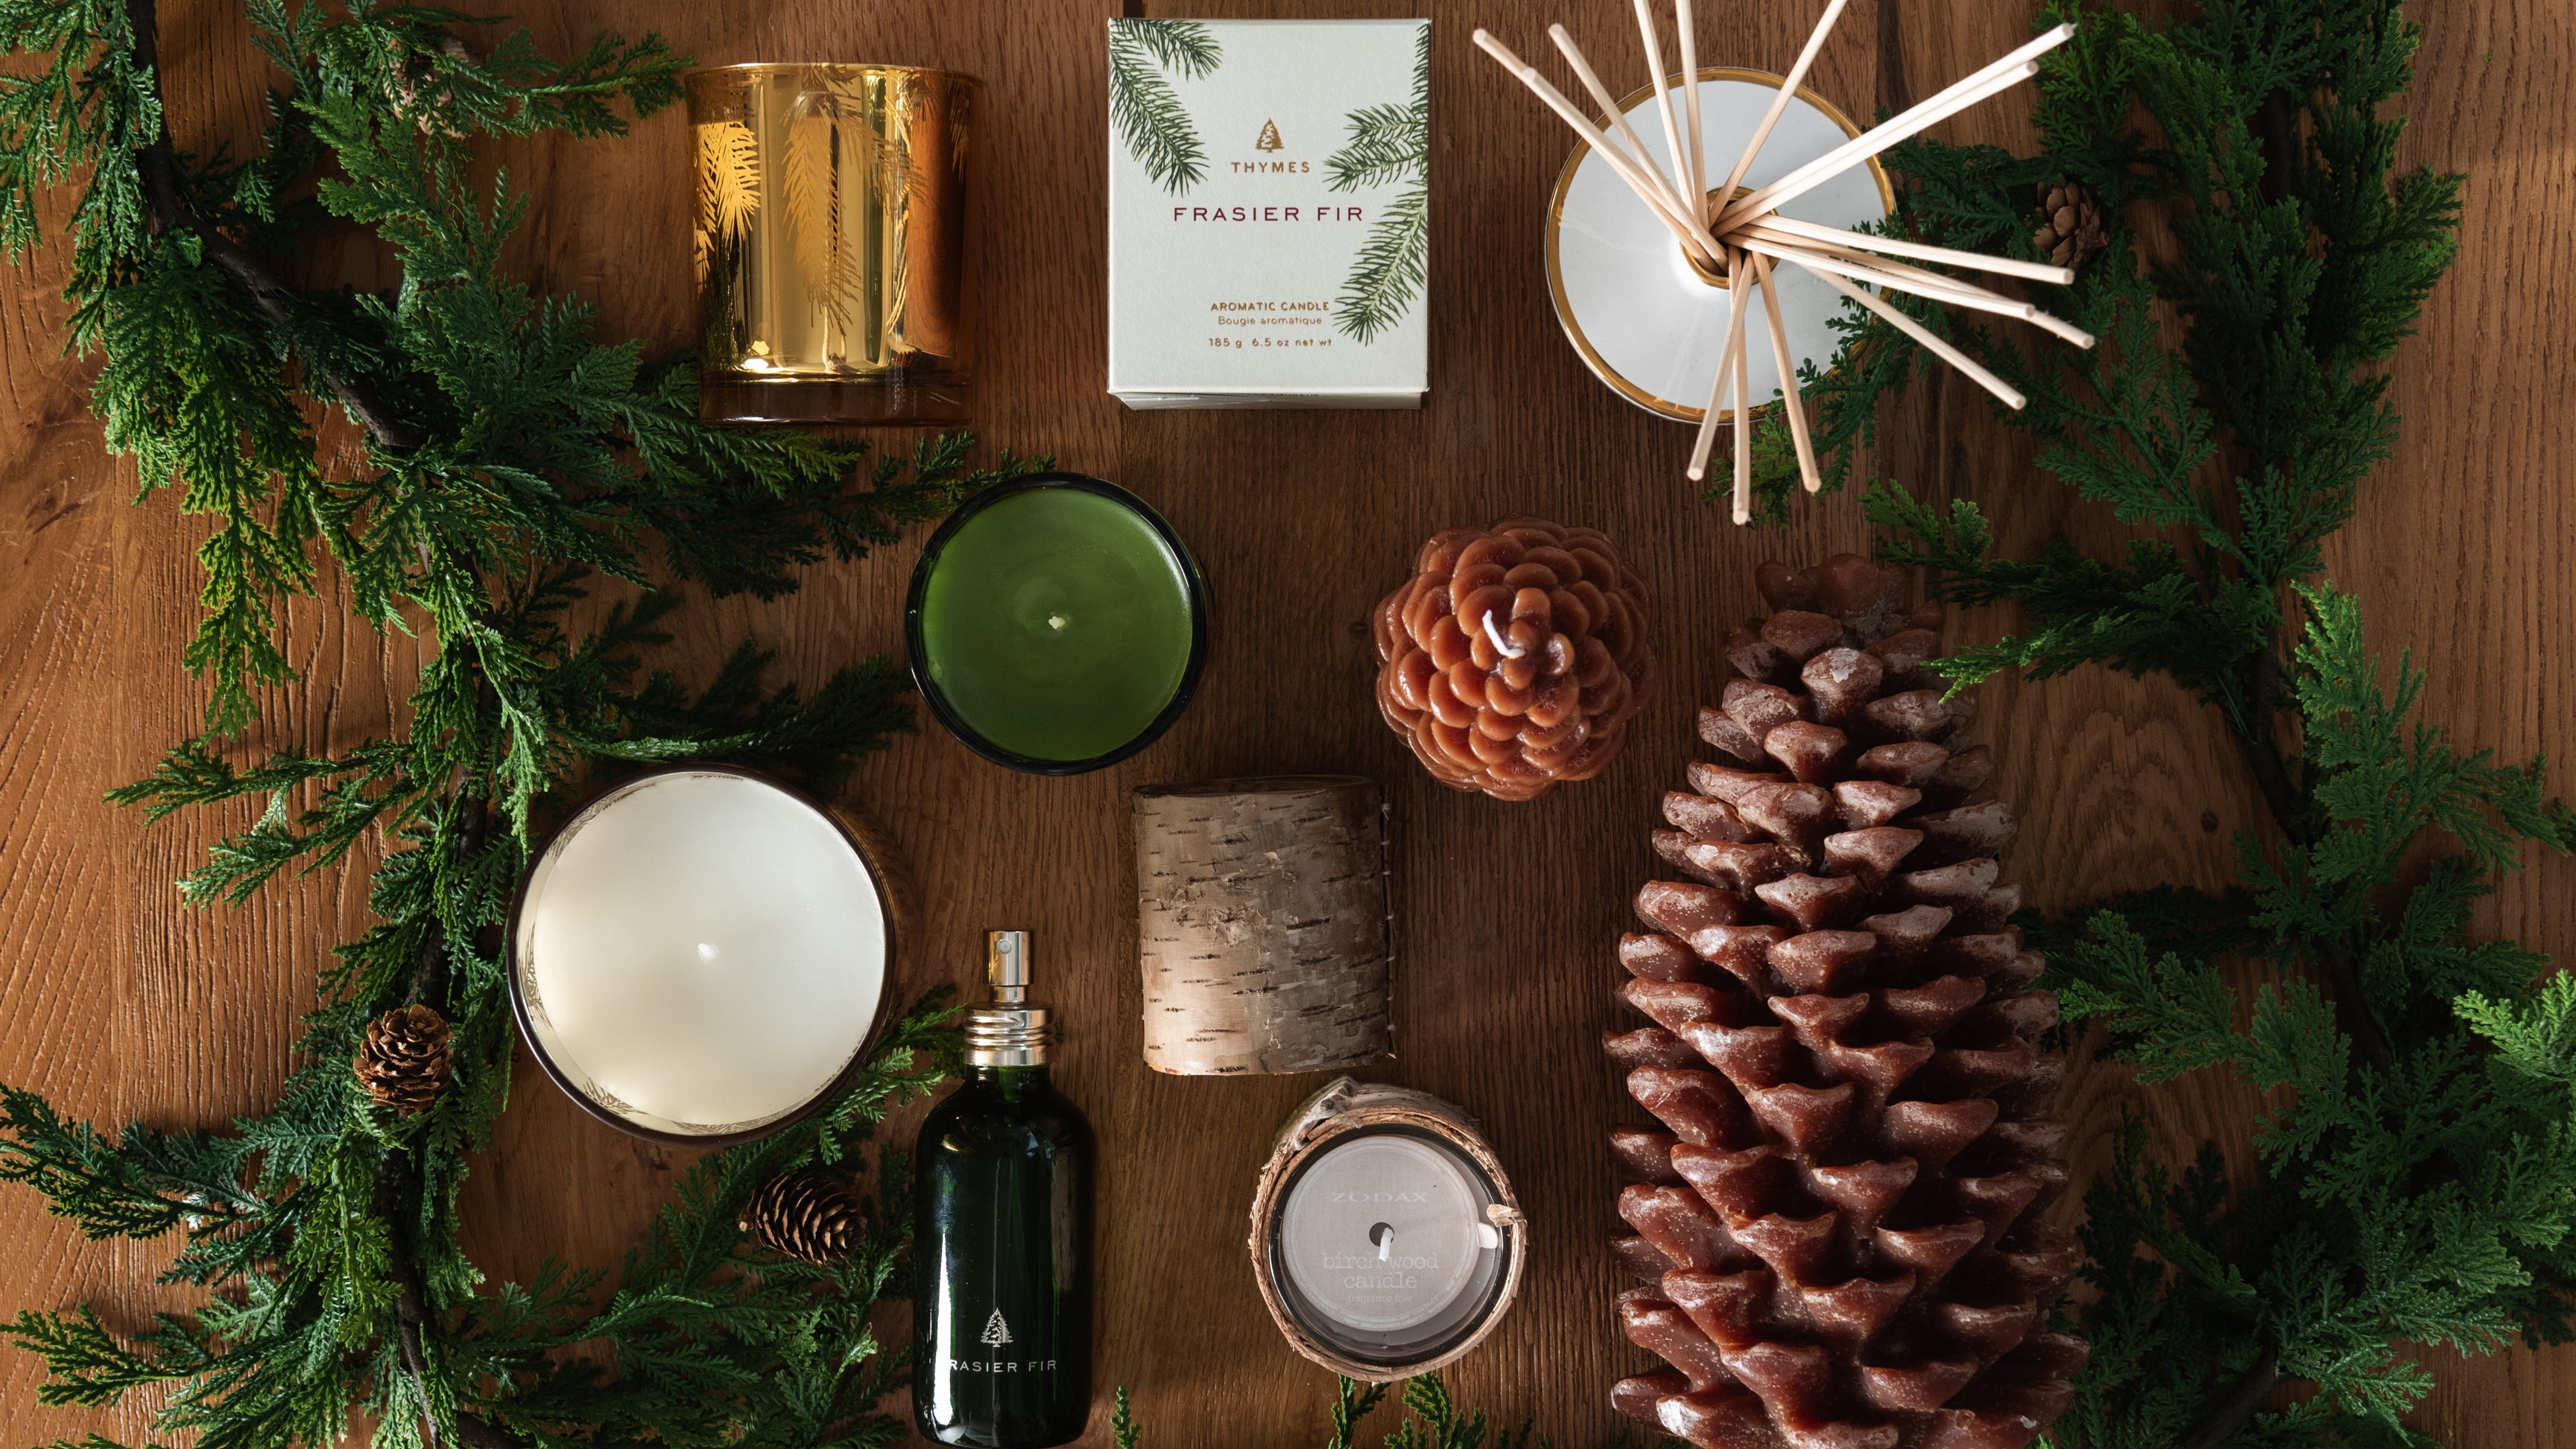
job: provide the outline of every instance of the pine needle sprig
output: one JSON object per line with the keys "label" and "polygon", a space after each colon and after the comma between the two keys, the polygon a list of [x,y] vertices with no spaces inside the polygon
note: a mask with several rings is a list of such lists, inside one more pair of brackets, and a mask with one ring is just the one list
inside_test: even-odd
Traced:
{"label": "pine needle sprig", "polygon": [[[1345,192],[1421,178],[1428,149],[1426,113],[1417,102],[1363,107],[1348,114],[1344,144],[1325,159],[1329,190]],[[1427,86],[1417,85],[1416,95],[1427,100]]]}
{"label": "pine needle sprig", "polygon": [[1336,329],[1364,344],[1401,319],[1427,283],[1428,189],[1418,188],[1402,193],[1382,207],[1354,260],[1340,295],[1335,298]]}
{"label": "pine needle sprig", "polygon": [[1411,185],[1380,208],[1334,304],[1336,330],[1364,344],[1402,320],[1427,284],[1429,232],[1429,128],[1430,26],[1418,27],[1410,96],[1406,103],[1363,107],[1348,114],[1346,142],[1326,159],[1329,189],[1340,193],[1410,181]]}

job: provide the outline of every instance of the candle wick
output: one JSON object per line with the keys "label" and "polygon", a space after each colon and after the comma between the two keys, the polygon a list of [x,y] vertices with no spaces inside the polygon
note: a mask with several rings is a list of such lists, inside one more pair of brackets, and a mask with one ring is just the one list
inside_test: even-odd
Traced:
{"label": "candle wick", "polygon": [[1515,659],[1523,657],[1530,651],[1526,648],[1513,646],[1496,628],[1493,614],[1490,610],[1482,617],[1483,628],[1497,651],[1505,657]]}
{"label": "candle wick", "polygon": [[1061,630],[1067,627],[1068,621],[1063,615],[1050,615],[1047,622],[1052,629]]}
{"label": "candle wick", "polygon": [[1382,1222],[1373,1227],[1371,1236],[1378,1244],[1378,1257],[1381,1261],[1388,1260],[1391,1256],[1394,1233],[1391,1225]]}

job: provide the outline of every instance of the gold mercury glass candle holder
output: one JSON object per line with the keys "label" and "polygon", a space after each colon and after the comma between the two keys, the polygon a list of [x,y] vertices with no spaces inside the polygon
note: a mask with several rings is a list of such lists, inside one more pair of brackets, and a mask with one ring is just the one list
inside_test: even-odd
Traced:
{"label": "gold mercury glass candle holder", "polygon": [[972,133],[982,88],[970,75],[905,66],[747,64],[693,72],[687,78],[696,195],[695,261],[702,315],[700,411],[706,421],[781,424],[955,423],[971,416],[973,381],[966,228]]}

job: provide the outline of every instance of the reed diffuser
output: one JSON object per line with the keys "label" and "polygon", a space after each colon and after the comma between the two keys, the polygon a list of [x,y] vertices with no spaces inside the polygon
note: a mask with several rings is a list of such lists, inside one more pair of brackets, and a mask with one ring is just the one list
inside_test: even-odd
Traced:
{"label": "reed diffuser", "polygon": [[1726,330],[1687,470],[1692,481],[1704,478],[1725,394],[1733,392],[1734,522],[1750,521],[1749,387],[1746,320],[1754,293],[1760,293],[1803,485],[1812,494],[1822,486],[1782,318],[1775,263],[1786,263],[1882,318],[2018,410],[2026,401],[2020,393],[1871,289],[1895,290],[1949,306],[2017,318],[2089,349],[2093,336],[2025,301],[1896,258],[2062,285],[2072,283],[2072,269],[1922,244],[1784,216],[1781,207],[1872,161],[1881,151],[2037,75],[2038,58],[2073,36],[2073,25],[2060,25],[1912,108],[1756,188],[1742,186],[1849,1],[1831,0],[1787,77],[1724,177],[1710,186],[1692,0],[1678,0],[1675,17],[1679,70],[1667,71],[1662,40],[1646,0],[1633,0],[1664,147],[1661,162],[1562,25],[1550,26],[1550,37],[1607,120],[1597,123],[1514,52],[1481,28],[1473,38],[1578,133],[1662,223],[1701,282],[1728,294]]}

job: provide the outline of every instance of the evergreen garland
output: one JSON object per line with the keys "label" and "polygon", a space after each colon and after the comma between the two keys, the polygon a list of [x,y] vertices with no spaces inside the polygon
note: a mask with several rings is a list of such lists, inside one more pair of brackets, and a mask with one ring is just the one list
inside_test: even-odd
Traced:
{"label": "evergreen garland", "polygon": [[[176,745],[149,777],[110,796],[149,815],[257,797],[266,808],[180,884],[190,901],[240,903],[283,870],[316,871],[380,841],[368,902],[378,922],[327,966],[276,1107],[221,1134],[66,1122],[36,1093],[0,1086],[0,1179],[29,1183],[91,1237],[185,1237],[163,1280],[205,1288],[202,1305],[127,1339],[79,1312],[23,1311],[0,1332],[47,1361],[42,1403],[107,1405],[137,1386],[168,1386],[156,1423],[214,1449],[337,1441],[363,1412],[384,1446],[879,1444],[901,1432],[873,1406],[907,1371],[869,1330],[908,1237],[902,1156],[880,1152],[858,1252],[826,1268],[782,1258],[744,1239],[734,1216],[756,1185],[782,1171],[859,1172],[871,1126],[950,1071],[960,1044],[936,995],[904,1010],[855,1085],[813,1120],[698,1163],[610,1285],[550,1263],[531,1283],[490,1285],[458,1246],[457,1192],[507,1093],[512,1028],[494,931],[549,803],[602,774],[678,758],[751,761],[829,783],[911,721],[902,673],[883,656],[841,671],[811,695],[761,682],[769,655],[747,640],[701,690],[643,666],[679,596],[652,576],[768,598],[793,590],[798,565],[857,556],[1026,464],[971,468],[966,437],[925,440],[905,459],[789,431],[718,429],[698,422],[694,362],[597,339],[588,303],[532,294],[497,265],[526,198],[468,177],[477,140],[550,131],[605,137],[678,97],[681,61],[652,36],[550,61],[519,31],[477,51],[479,18],[361,0],[341,10],[246,0],[260,43],[281,73],[262,148],[248,161],[182,151],[163,127],[153,0],[0,0],[0,44],[41,64],[0,80],[0,236],[14,257],[41,240],[39,193],[72,180],[71,348],[101,358],[92,400],[111,446],[136,457],[145,492],[175,487],[185,511],[210,515],[203,624],[185,659],[211,682],[207,736]],[[226,738],[254,724],[256,690],[294,677],[276,640],[280,601],[315,589],[327,557],[364,619],[431,639],[402,732],[323,757],[282,750],[249,764]],[[373,1105],[349,1065],[370,1020],[418,1002],[451,1024],[448,1089],[411,1116]],[[400,286],[383,296],[297,288],[273,267],[327,217],[371,227],[401,264]],[[365,434],[363,463],[342,477],[320,467],[312,402],[334,406]],[[581,629],[572,610],[601,581],[642,590]]]}
{"label": "evergreen garland", "polygon": [[[2067,923],[2025,922],[2053,958],[2068,1019],[2097,1021],[2142,1082],[2225,1068],[2266,1097],[2252,1181],[2230,1183],[2215,1142],[2179,1170],[2150,1158],[2139,1121],[2084,1200],[2092,1300],[2068,1313],[2095,1348],[2055,1443],[2096,1447],[2429,1442],[2399,1422],[2431,1383],[2400,1342],[2472,1351],[2576,1338],[2576,986],[2513,941],[2471,939],[2469,910],[2526,843],[2576,849],[2576,814],[2543,794],[2541,769],[2455,748],[2414,713],[2424,678],[2404,659],[2385,689],[2355,601],[2319,579],[2322,543],[2348,521],[2397,434],[2383,363],[2452,259],[2462,177],[2393,165],[2402,120],[2382,114],[2410,77],[2417,35],[2394,0],[2215,0],[2165,24],[2079,0],[2050,0],[2036,24],[2081,27],[2041,74],[2038,155],[1913,140],[1890,153],[1906,185],[1891,228],[1954,247],[2033,258],[2034,195],[2073,182],[2099,196],[2109,243],[2052,306],[2104,340],[2095,351],[2022,346],[1970,318],[1916,312],[2031,398],[2004,422],[2043,441],[2039,467],[2151,534],[2104,558],[2057,539],[2026,559],[2000,555],[1975,503],[1932,506],[1883,481],[1865,499],[1894,559],[1923,565],[1949,599],[2017,605],[2023,631],[1936,662],[1961,688],[2016,665],[2039,679],[2092,664],[2175,678],[2218,711],[2268,806],[2273,828],[2235,841],[2238,886],[2217,897],[2161,886],[2106,900]],[[1880,400],[1932,365],[1907,338],[1854,309],[1839,367],[1812,383],[1838,483]],[[1795,471],[1775,461],[1767,480],[1776,513]],[[2172,239],[2150,250],[2136,228],[2153,217]],[[2286,1407],[2267,1408],[2282,1384],[2314,1386]],[[2258,978],[2244,1003],[2222,962]]]}

